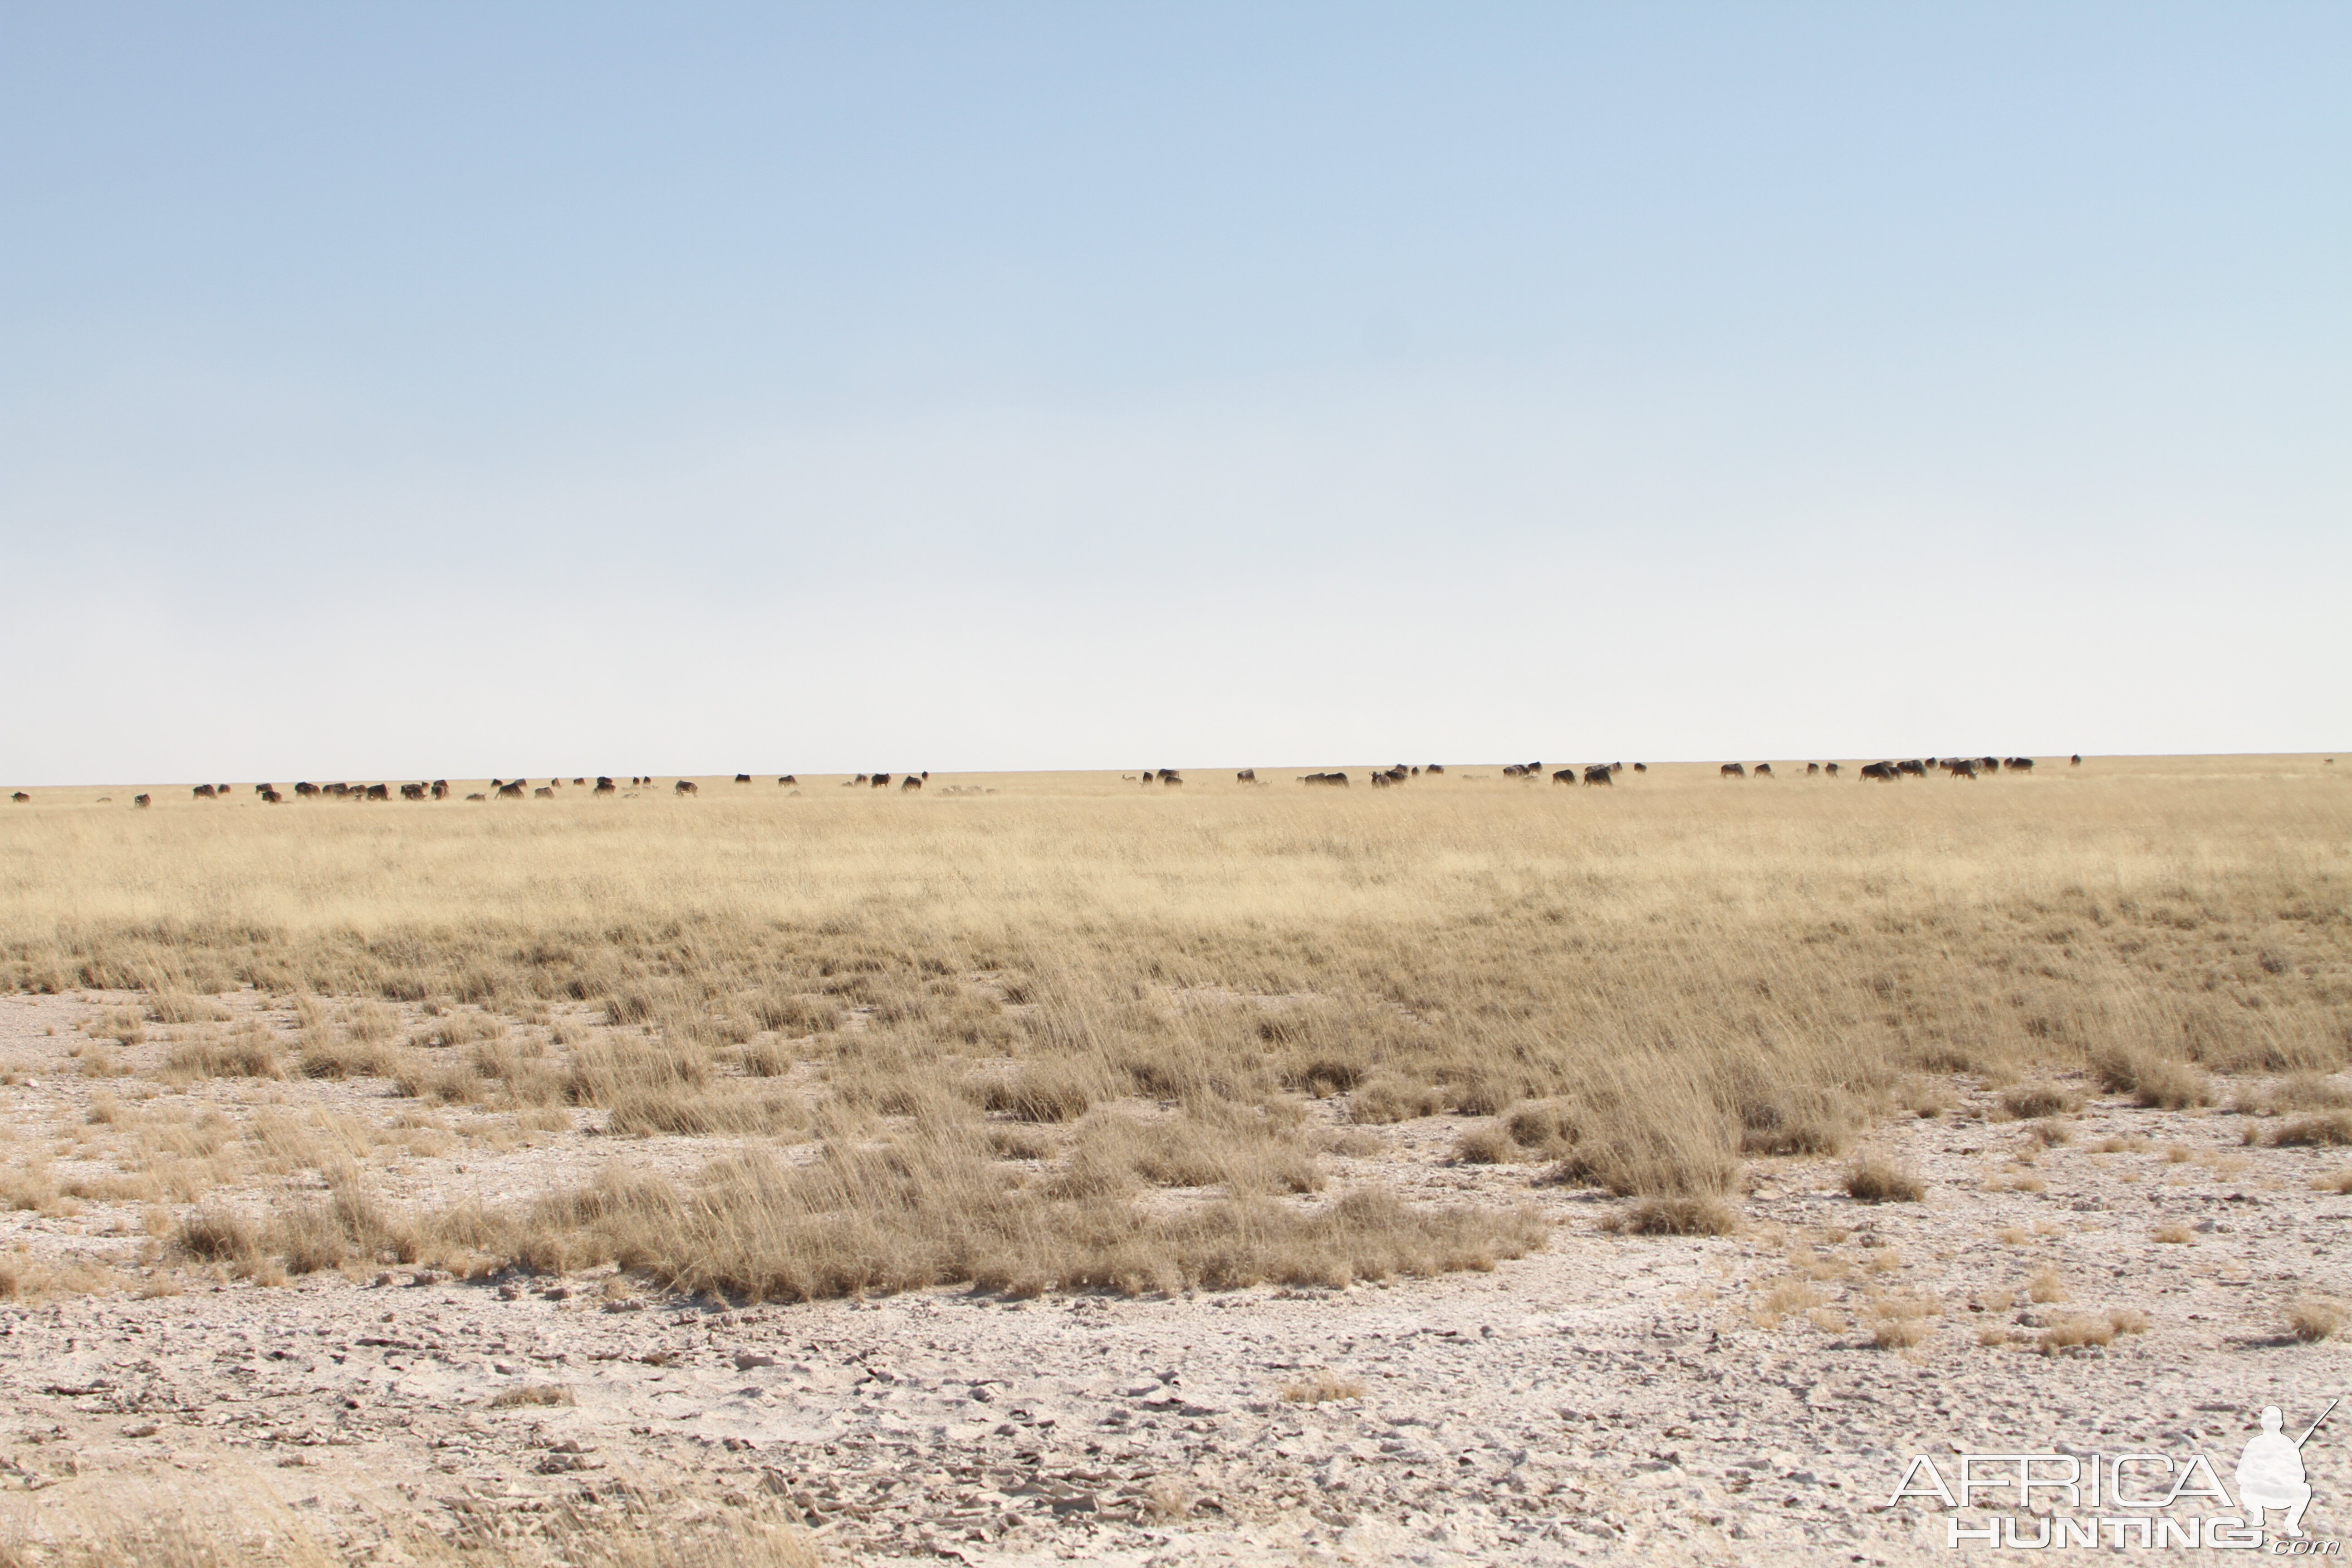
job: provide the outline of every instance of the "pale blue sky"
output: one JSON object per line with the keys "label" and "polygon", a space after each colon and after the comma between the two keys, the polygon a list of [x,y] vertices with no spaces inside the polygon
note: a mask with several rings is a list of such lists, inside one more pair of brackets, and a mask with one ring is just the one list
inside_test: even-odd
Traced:
{"label": "pale blue sky", "polygon": [[540,773],[1248,764],[1339,760],[2352,748],[2352,7],[2326,5],[13,5],[0,16],[0,667],[8,670],[0,783]]}

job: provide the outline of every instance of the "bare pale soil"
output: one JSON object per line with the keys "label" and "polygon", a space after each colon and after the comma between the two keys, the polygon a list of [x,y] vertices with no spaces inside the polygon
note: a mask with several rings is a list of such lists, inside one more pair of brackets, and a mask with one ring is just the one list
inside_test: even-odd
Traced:
{"label": "bare pale soil", "polygon": [[[2319,759],[2178,759],[1889,786],[1659,769],[1604,789],[1517,784],[1475,767],[1379,794],[1086,778],[935,779],[924,795],[704,781],[699,797],[264,805],[94,789],[0,809],[0,1381],[10,1399],[0,1552],[110,1539],[110,1498],[189,1521],[186,1549],[422,1561],[470,1539],[584,1560],[594,1543],[776,1525],[758,1550],[1022,1561],[1906,1561],[1944,1554],[1940,1521],[1885,1506],[1910,1452],[2063,1442],[2236,1448],[2264,1403],[2307,1421],[2341,1384],[2352,1109],[2352,798]],[[2352,1515],[2340,1440],[2308,1449],[2320,1534]]]}

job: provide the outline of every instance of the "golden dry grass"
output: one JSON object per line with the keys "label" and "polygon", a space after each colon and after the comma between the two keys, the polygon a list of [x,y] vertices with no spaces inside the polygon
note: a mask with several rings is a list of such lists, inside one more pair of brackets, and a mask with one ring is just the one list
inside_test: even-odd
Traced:
{"label": "golden dry grass", "polygon": [[[2298,1073],[2293,1138],[2329,1137],[2324,1076],[2346,1067],[2352,1013],[2352,793],[2294,759],[2180,759],[2000,777],[1989,787],[1815,782],[1757,790],[1663,766],[1608,792],[1523,787],[1473,767],[1379,794],[1213,784],[1146,791],[1098,775],[1000,776],[988,795],[829,789],[486,805],[163,803],[142,813],[48,795],[0,818],[0,983],[36,990],[142,986],[175,1030],[169,1072],[379,1078],[425,1103],[490,1106],[549,1125],[587,1115],[614,1133],[746,1141],[695,1182],[613,1181],[519,1214],[373,1215],[349,1184],[278,1215],[192,1215],[182,1250],[244,1269],[362,1265],[383,1254],[568,1262],[610,1257],[681,1287],[784,1298],[966,1279],[1017,1290],[1349,1279],[1489,1265],[1541,1241],[1535,1223],[1513,1213],[1433,1215],[1371,1189],[1332,1191],[1297,1106],[1328,1097],[1363,1127],[1444,1113],[1490,1119],[1461,1141],[1465,1161],[1545,1160],[1547,1180],[1598,1184],[1631,1200],[1614,1223],[1635,1233],[1727,1229],[1748,1156],[1843,1154],[1875,1118],[1942,1112],[1953,1073],[2008,1084],[2011,1114],[2042,1118],[2072,1109],[2074,1074],[2153,1106],[2210,1103],[2212,1073]],[[246,984],[296,1005],[299,1041],[224,1026],[212,996]],[[9,1201],[70,1203],[28,1168]],[[814,1162],[777,1160],[772,1143],[814,1141]]]}

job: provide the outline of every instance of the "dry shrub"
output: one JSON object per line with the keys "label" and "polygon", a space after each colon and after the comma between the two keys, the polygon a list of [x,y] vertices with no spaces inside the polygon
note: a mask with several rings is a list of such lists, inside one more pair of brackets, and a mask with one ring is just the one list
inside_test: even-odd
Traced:
{"label": "dry shrub", "polygon": [[1357,1399],[1363,1396],[1365,1389],[1360,1382],[1325,1369],[1286,1383],[1281,1387],[1279,1395],[1284,1403],[1315,1405],[1327,1402]]}
{"label": "dry shrub", "polygon": [[2044,1119],[2031,1121],[2025,1129],[2025,1135],[2033,1148],[2044,1149],[2070,1144],[2074,1136],[2073,1129],[2063,1122]]}
{"label": "dry shrub", "polygon": [[199,1261],[248,1268],[259,1260],[261,1247],[259,1232],[248,1219],[232,1210],[204,1208],[183,1217],[173,1238],[178,1250],[186,1257]]}
{"label": "dry shrub", "polygon": [[1055,1060],[1027,1063],[1010,1075],[987,1078],[977,1085],[979,1101],[985,1110],[1030,1122],[1056,1123],[1073,1121],[1085,1114],[1097,1101],[1108,1097],[1108,1085],[1104,1072],[1084,1061]]}
{"label": "dry shrub", "polygon": [[2095,1053],[2091,1063],[2104,1089],[2110,1092],[2130,1093],[2139,1106],[2154,1109],[2179,1110],[2211,1104],[2214,1097],[2210,1078],[2202,1068],[2142,1049],[2116,1048]]}
{"label": "dry shrub", "polygon": [[1052,1157],[1057,1151],[1057,1144],[1051,1135],[1020,1125],[992,1125],[986,1129],[985,1137],[989,1149],[997,1158],[1019,1161],[1042,1161]]}
{"label": "dry shrub", "polygon": [[2307,1293],[2295,1298],[2288,1307],[2289,1328],[2294,1338],[2306,1342],[2315,1342],[2328,1338],[2339,1331],[2352,1316],[2343,1302],[2328,1297]]}
{"label": "dry shrub", "polygon": [[1352,1122],[1371,1125],[1385,1125],[1437,1115],[1447,1107],[1446,1096],[1432,1085],[1410,1083],[1401,1079],[1384,1076],[1368,1081],[1349,1095],[1348,1116]]}
{"label": "dry shrub", "polygon": [[1737,1211],[1718,1197],[1702,1196],[1642,1197],[1604,1219],[1602,1228],[1616,1234],[1648,1236],[1720,1236],[1735,1232],[1740,1224]]}
{"label": "dry shrub", "polygon": [[285,1076],[275,1043],[264,1034],[238,1033],[225,1040],[210,1034],[173,1047],[165,1061],[166,1079],[180,1079],[235,1077],[276,1079]]}
{"label": "dry shrub", "polygon": [[1213,1202],[1158,1215],[1108,1198],[1062,1200],[1023,1190],[977,1146],[940,1137],[877,1150],[829,1147],[814,1164],[787,1165],[762,1152],[723,1163],[688,1192],[654,1180],[611,1181],[542,1205],[525,1226],[522,1251],[572,1258],[605,1256],[680,1290],[712,1290],[752,1300],[808,1300],[966,1282],[1024,1294],[1053,1289],[1111,1288],[1131,1292],[1278,1283],[1337,1285],[1364,1279],[1487,1268],[1541,1246],[1544,1224],[1530,1213],[1410,1207],[1383,1191],[1361,1188],[1322,1208],[1304,1210],[1258,1198]]}
{"label": "dry shrub", "polygon": [[777,1078],[788,1076],[793,1071],[800,1058],[788,1046],[779,1041],[761,1041],[747,1046],[740,1054],[740,1062],[746,1076],[760,1078]]}
{"label": "dry shrub", "polygon": [[1538,1157],[1556,1160],[1565,1158],[1572,1152],[1580,1137],[1580,1125],[1571,1104],[1564,1100],[1553,1099],[1524,1102],[1508,1110],[1502,1123],[1513,1143]]}
{"label": "dry shrub", "polygon": [[2308,1071],[2291,1075],[2281,1083],[2272,1096],[2273,1102],[2282,1109],[2315,1110],[2352,1110],[2352,1088],[2336,1078]]}
{"label": "dry shrub", "polygon": [[1077,1140],[1067,1167],[1056,1176],[1055,1191],[1069,1197],[1128,1192],[1136,1179],[1159,1186],[1198,1187],[1222,1185],[1236,1195],[1267,1193],[1306,1194],[1321,1190],[1326,1182],[1311,1149],[1299,1135],[1295,1123],[1265,1110],[1213,1100],[1171,1118],[1148,1121],[1107,1112],[1090,1116],[1077,1128]]}
{"label": "dry shrub", "polygon": [[1843,1185],[1848,1194],[1858,1200],[1870,1203],[1922,1201],[1926,1194],[1926,1184],[1915,1170],[1876,1152],[1866,1152],[1851,1162],[1844,1173]]}
{"label": "dry shrub", "polygon": [[763,989],[747,1000],[749,1014],[761,1028],[793,1036],[805,1036],[839,1030],[845,1014],[838,1002],[829,997],[799,995]]}
{"label": "dry shrub", "polygon": [[337,1039],[331,1034],[306,1035],[297,1063],[297,1069],[304,1078],[336,1079],[357,1078],[390,1078],[395,1073],[397,1058],[394,1050],[382,1042]]}
{"label": "dry shrub", "polygon": [[2352,1194],[2352,1167],[2316,1178],[2312,1183],[2313,1189],[2316,1191],[2331,1192],[2342,1194]]}
{"label": "dry shrub", "polygon": [[2179,1245],[2193,1245],[2196,1234],[2187,1225],[2176,1222],[2160,1225],[2151,1232],[2151,1239],[2158,1244]]}
{"label": "dry shrub", "polygon": [[1452,1156],[1454,1163],[1462,1164],[1500,1164],[1512,1163],[1521,1157],[1522,1152],[1504,1125],[1490,1123],[1464,1131],[1457,1140]]}
{"label": "dry shrub", "polygon": [[576,1404],[575,1393],[569,1385],[551,1384],[525,1384],[502,1389],[485,1403],[491,1409],[526,1407],[571,1406]]}
{"label": "dry shrub", "polygon": [[8,1209],[53,1215],[63,1212],[67,1206],[58,1181],[45,1159],[0,1168],[0,1205]]}
{"label": "dry shrub", "polygon": [[348,1010],[344,1026],[352,1039],[362,1042],[382,1043],[393,1040],[399,1033],[399,1016],[394,1009],[381,1003],[368,1002],[360,1004]]}
{"label": "dry shrub", "polygon": [[2103,1314],[2074,1314],[2063,1319],[2045,1329],[2037,1340],[2037,1349],[2046,1356],[2079,1347],[2105,1347],[2120,1335],[2145,1332],[2149,1322],[2145,1313],[2136,1309],[2116,1309]]}
{"label": "dry shrub", "polygon": [[[446,1048],[501,1038],[508,1033],[505,1020],[479,1012],[465,1011],[429,1016],[423,1026],[409,1038],[412,1046],[429,1048]],[[381,1006],[357,1009],[348,1030],[352,1040],[370,1043],[388,1041],[396,1031],[396,1016]],[[394,1020],[394,1028],[383,1028],[383,1021],[387,1018]]]}
{"label": "dry shrub", "polygon": [[212,1000],[181,992],[165,991],[152,994],[149,1005],[152,1016],[157,1021],[167,1024],[217,1023],[227,1021],[232,1016],[229,1009]]}
{"label": "dry shrub", "polygon": [[2352,1110],[2330,1113],[2299,1116],[2284,1122],[2271,1134],[2270,1142],[2278,1147],[2352,1146]]}
{"label": "dry shrub", "polygon": [[1737,1190],[1742,1168],[1735,1152],[1740,1138],[1730,1115],[1702,1100],[1690,1082],[1654,1063],[1616,1081],[1591,1085],[1573,1097],[1585,1134],[1546,1176],[1546,1181],[1602,1186],[1616,1195],[1693,1199],[1717,1197]]}
{"label": "dry shrub", "polygon": [[2072,1114],[2079,1110],[2082,1102],[2080,1095],[2053,1084],[2042,1082],[2013,1086],[2001,1093],[1998,1101],[2001,1112],[2011,1120],[2030,1120]]}
{"label": "dry shrub", "polygon": [[1743,1067],[1726,1090],[1729,1109],[1740,1123],[1739,1147],[1742,1152],[1778,1155],[1835,1154],[1843,1152],[1865,1121],[1861,1109],[1844,1090],[1835,1086],[1811,1085],[1772,1073],[1760,1065]]}
{"label": "dry shrub", "polygon": [[1884,1298],[1871,1304],[1872,1342],[1879,1349],[1911,1349],[1924,1342],[1932,1332],[1932,1320],[1941,1310],[1931,1300],[1915,1297]]}
{"label": "dry shrub", "polygon": [[2045,1267],[2033,1274],[2028,1281],[2027,1291],[2029,1300],[2039,1304],[2059,1303],[2069,1300],[2060,1275],[2054,1268]]}

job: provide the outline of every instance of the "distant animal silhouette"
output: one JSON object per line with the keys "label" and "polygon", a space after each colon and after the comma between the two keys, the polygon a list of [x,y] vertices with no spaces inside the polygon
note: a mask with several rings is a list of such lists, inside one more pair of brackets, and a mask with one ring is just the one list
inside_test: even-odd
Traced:
{"label": "distant animal silhouette", "polygon": [[1309,785],[1348,788],[1349,782],[1349,775],[1343,772],[1312,773],[1300,778],[1300,783]]}
{"label": "distant animal silhouette", "polygon": [[524,785],[520,781],[517,781],[497,785],[493,793],[499,799],[520,799],[524,797]]}
{"label": "distant animal silhouette", "polygon": [[151,795],[142,793],[135,796],[133,801],[134,806],[142,809],[150,808],[152,805]]}
{"label": "distant animal silhouette", "polygon": [[1739,763],[1734,763],[1723,764],[1719,771],[1720,776],[1727,778],[1739,778],[1744,780],[1747,776],[1746,769]]}
{"label": "distant animal silhouette", "polygon": [[195,786],[192,792],[194,799],[211,800],[215,798],[215,786],[208,784]]}
{"label": "distant animal silhouette", "polygon": [[1236,783],[1255,784],[1256,780],[1255,771],[1252,768],[1238,770],[1235,774]]}
{"label": "distant animal silhouette", "polygon": [[911,773],[902,779],[900,789],[902,793],[908,791],[920,791],[923,786],[923,779]]}
{"label": "distant animal silhouette", "polygon": [[32,797],[26,792],[20,790],[13,793],[10,798],[14,804],[22,804],[28,803]]}
{"label": "distant animal silhouette", "polygon": [[674,785],[674,794],[678,796],[694,795],[698,794],[698,786],[692,781],[679,778]]}
{"label": "distant animal silhouette", "polygon": [[1613,786],[1614,769],[1609,766],[1595,765],[1586,767],[1583,772],[1582,782],[1585,786]]}

